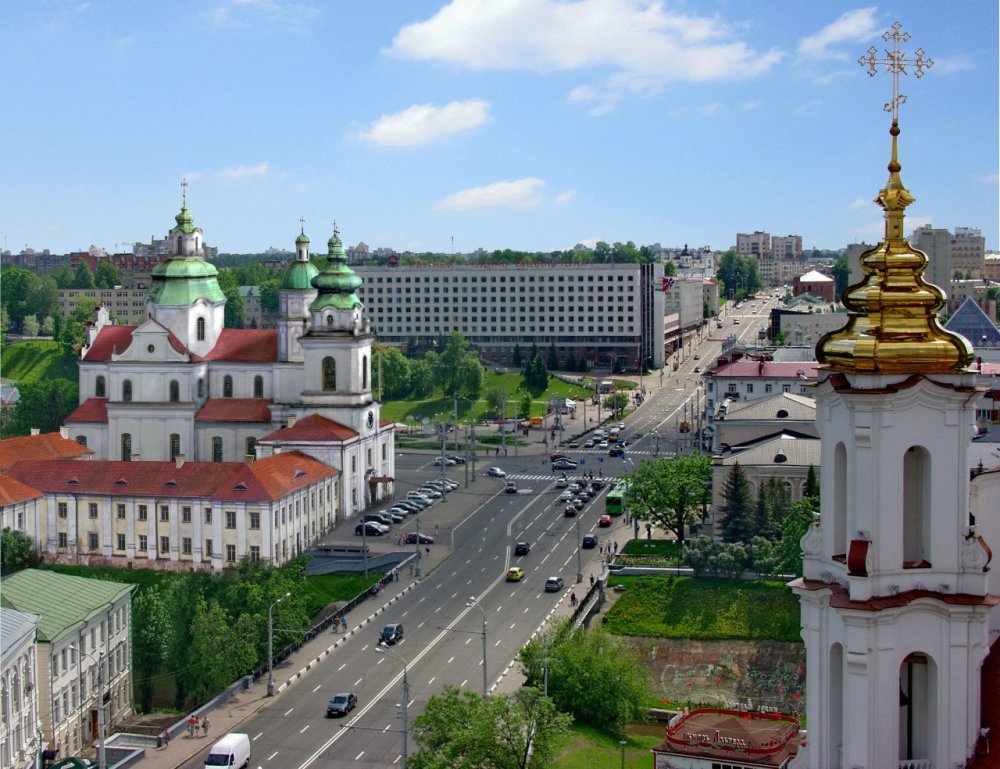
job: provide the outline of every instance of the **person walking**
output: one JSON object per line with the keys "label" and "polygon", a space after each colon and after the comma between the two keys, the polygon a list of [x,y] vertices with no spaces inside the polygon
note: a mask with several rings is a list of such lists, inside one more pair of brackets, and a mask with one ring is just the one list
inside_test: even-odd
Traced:
{"label": "person walking", "polygon": [[188,731],[188,737],[193,738],[197,736],[197,731],[199,724],[198,719],[196,715],[192,714],[187,721]]}
{"label": "person walking", "polygon": [[163,749],[165,749],[169,746],[170,740],[170,733],[169,729],[165,729],[162,734],[162,739],[161,744]]}
{"label": "person walking", "polygon": [[207,737],[209,730],[210,726],[210,722],[206,714],[201,723],[202,735],[203,737]]}

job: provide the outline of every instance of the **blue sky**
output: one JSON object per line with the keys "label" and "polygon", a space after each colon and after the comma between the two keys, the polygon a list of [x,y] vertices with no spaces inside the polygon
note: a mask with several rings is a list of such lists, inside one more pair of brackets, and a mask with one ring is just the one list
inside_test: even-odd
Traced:
{"label": "blue sky", "polygon": [[420,251],[489,249],[552,250],[599,240],[727,248],[739,231],[802,235],[806,247],[831,248],[880,238],[882,216],[872,200],[887,178],[890,76],[869,77],[856,60],[898,19],[913,38],[901,48],[910,55],[919,47],[935,62],[925,78],[901,77],[901,176],[918,201],[909,208],[909,226],[981,226],[989,249],[998,249],[998,7],[996,0],[910,0],[883,5],[793,0],[453,0],[447,3],[418,0],[179,0],[175,2],[8,0],[0,4],[5,53],[0,85],[6,115],[0,123],[0,235],[13,253],[27,246],[61,252],[164,236],[179,207],[182,177],[189,179],[188,204],[208,243],[230,253],[293,246],[302,216],[315,248],[323,248],[335,219],[346,243]]}

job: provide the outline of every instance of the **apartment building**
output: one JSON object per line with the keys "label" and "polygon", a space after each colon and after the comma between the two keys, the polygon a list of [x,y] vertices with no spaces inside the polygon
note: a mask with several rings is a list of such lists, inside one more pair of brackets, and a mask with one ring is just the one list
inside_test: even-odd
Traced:
{"label": "apartment building", "polygon": [[144,285],[136,288],[118,287],[110,289],[59,289],[59,309],[62,316],[68,319],[78,306],[81,297],[89,299],[90,309],[103,303],[112,317],[120,321],[122,325],[140,325],[149,317],[145,305],[145,300],[148,294],[148,288]]}
{"label": "apartment building", "polygon": [[461,332],[487,360],[510,363],[517,347],[524,353],[534,345],[543,351],[554,345],[562,367],[571,360],[591,368],[614,370],[638,370],[640,360],[657,369],[664,363],[664,297],[662,264],[544,264],[510,264],[358,266],[357,273],[365,280],[357,292],[382,343],[405,348],[409,346],[432,348],[453,331]]}
{"label": "apartment building", "polygon": [[965,227],[956,228],[954,235],[947,229],[935,228],[928,224],[918,228],[911,233],[910,242],[913,246],[926,254],[929,260],[926,276],[934,284],[947,289],[951,281],[957,276],[977,279],[983,276],[985,269],[985,241],[979,228]]}
{"label": "apartment building", "polygon": [[759,260],[761,259],[770,258],[771,254],[772,239],[769,233],[762,231],[757,231],[748,234],[742,233],[738,233],[736,237],[736,249],[737,253],[744,257],[751,257]]}
{"label": "apartment building", "polygon": [[41,618],[37,615],[5,607],[0,613],[0,766],[16,769],[35,769],[41,749],[38,690],[34,684],[36,680],[36,631]]}

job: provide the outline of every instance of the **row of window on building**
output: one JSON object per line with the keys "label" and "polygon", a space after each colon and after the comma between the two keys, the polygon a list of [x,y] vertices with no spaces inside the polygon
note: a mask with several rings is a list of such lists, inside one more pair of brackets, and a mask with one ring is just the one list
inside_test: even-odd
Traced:
{"label": "row of window on building", "polygon": [[[122,389],[121,398],[123,402],[132,402],[134,394],[133,381],[125,378],[122,382]],[[95,397],[102,398],[108,397],[106,378],[102,375],[98,375],[95,380]],[[170,402],[180,402],[180,385],[178,380],[170,380],[168,387],[168,397]],[[223,398],[234,398],[234,381],[232,376],[226,374],[223,378]],[[264,378],[258,374],[253,380],[253,398],[264,398]],[[204,397],[204,378],[200,378],[197,384],[198,398]]]}

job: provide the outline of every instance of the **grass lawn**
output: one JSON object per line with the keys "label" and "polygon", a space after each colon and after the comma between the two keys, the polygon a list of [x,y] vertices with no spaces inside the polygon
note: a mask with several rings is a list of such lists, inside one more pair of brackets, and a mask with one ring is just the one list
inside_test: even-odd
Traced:
{"label": "grass lawn", "polygon": [[613,634],[646,637],[687,638],[702,640],[723,639],[767,640],[800,642],[800,611],[797,599],[783,582],[759,580],[755,581],[666,576],[612,576],[609,583],[612,587],[620,585],[625,589],[607,613],[606,629]]}
{"label": "grass lawn", "polygon": [[12,380],[20,384],[32,384],[45,379],[61,378],[76,381],[78,377],[77,355],[65,344],[47,340],[31,340],[3,346],[0,369],[4,378]]}
{"label": "grass lawn", "polygon": [[632,539],[622,548],[615,562],[627,565],[665,566],[673,567],[682,566],[682,549],[676,540],[655,539],[651,540],[639,539]]}
{"label": "grass lawn", "polygon": [[651,724],[640,724],[627,727],[625,735],[615,735],[584,725],[574,725],[566,742],[551,769],[617,769],[622,765],[620,740],[626,740],[624,755],[626,769],[648,769],[652,764],[651,748],[663,741],[663,725]]}

